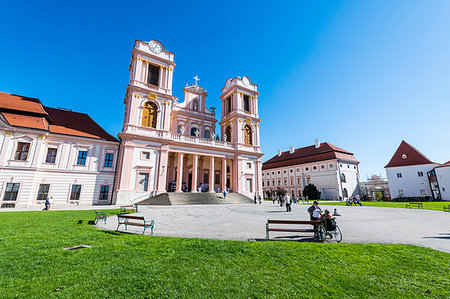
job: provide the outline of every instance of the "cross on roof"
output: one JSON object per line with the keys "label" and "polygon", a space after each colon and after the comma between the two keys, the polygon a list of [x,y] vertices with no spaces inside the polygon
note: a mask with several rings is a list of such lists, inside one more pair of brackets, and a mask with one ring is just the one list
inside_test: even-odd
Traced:
{"label": "cross on roof", "polygon": [[197,75],[194,77],[193,77],[195,81],[195,85],[197,85],[197,82],[200,81],[200,80]]}

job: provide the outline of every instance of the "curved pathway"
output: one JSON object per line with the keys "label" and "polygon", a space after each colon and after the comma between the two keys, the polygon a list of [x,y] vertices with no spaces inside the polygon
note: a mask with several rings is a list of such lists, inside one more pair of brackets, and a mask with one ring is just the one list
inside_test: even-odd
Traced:
{"label": "curved pathway", "polygon": [[[265,236],[265,226],[267,219],[287,219],[308,220],[307,205],[293,205],[293,211],[286,214],[285,209],[276,204],[266,202],[260,205],[248,204],[220,205],[159,206],[141,206],[138,215],[143,215],[148,219],[155,219],[155,226],[154,235],[161,236],[220,239],[227,240],[263,240]],[[450,213],[431,210],[376,207],[370,207],[322,206],[332,211],[336,207],[342,216],[337,217],[337,222],[343,233],[343,242],[352,243],[393,243],[417,245],[443,251],[450,252]],[[100,229],[115,230],[117,226],[117,216],[108,217],[106,225],[102,223],[97,224]],[[285,233],[271,232],[271,240],[282,239],[294,239],[291,233]],[[129,227],[127,232],[136,233],[142,233],[142,227]],[[311,241],[311,234],[305,234],[300,240]],[[150,234],[150,230],[146,230],[146,235]],[[119,231],[124,231],[123,224]]]}

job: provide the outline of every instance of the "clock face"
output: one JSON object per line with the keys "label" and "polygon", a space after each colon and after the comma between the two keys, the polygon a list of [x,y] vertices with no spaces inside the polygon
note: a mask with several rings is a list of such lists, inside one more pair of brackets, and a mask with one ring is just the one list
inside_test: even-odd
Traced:
{"label": "clock face", "polygon": [[162,44],[156,41],[150,41],[149,46],[151,51],[155,53],[156,54],[158,54],[162,52],[163,51],[163,47]]}

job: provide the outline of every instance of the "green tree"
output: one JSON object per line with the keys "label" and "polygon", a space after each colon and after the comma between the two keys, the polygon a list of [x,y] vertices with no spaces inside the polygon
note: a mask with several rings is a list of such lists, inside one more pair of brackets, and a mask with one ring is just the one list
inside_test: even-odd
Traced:
{"label": "green tree", "polygon": [[318,190],[316,186],[313,184],[310,184],[306,185],[303,191],[303,195],[308,197],[309,200],[315,200],[319,199],[321,194]]}
{"label": "green tree", "polygon": [[283,197],[285,196],[287,191],[284,189],[280,187],[277,187],[276,192],[277,197],[279,197],[279,196]]}

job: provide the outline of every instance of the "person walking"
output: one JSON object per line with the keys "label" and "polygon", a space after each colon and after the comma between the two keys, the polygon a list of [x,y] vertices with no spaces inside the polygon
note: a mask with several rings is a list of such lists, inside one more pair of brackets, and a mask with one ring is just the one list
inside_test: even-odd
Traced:
{"label": "person walking", "polygon": [[286,207],[286,212],[291,212],[291,199],[289,195],[289,193],[287,193],[284,198],[285,203]]}
{"label": "person walking", "polygon": [[226,199],[227,195],[227,191],[225,189],[223,192],[224,199]]}
{"label": "person walking", "polygon": [[254,196],[254,204],[257,204],[257,193],[255,193]]}
{"label": "person walking", "polygon": [[45,202],[45,206],[43,210],[44,211],[45,211],[49,210],[50,204],[50,202],[48,198],[46,198]]}
{"label": "person walking", "polygon": [[260,195],[258,195],[258,198],[259,204],[262,204],[262,199]]}

